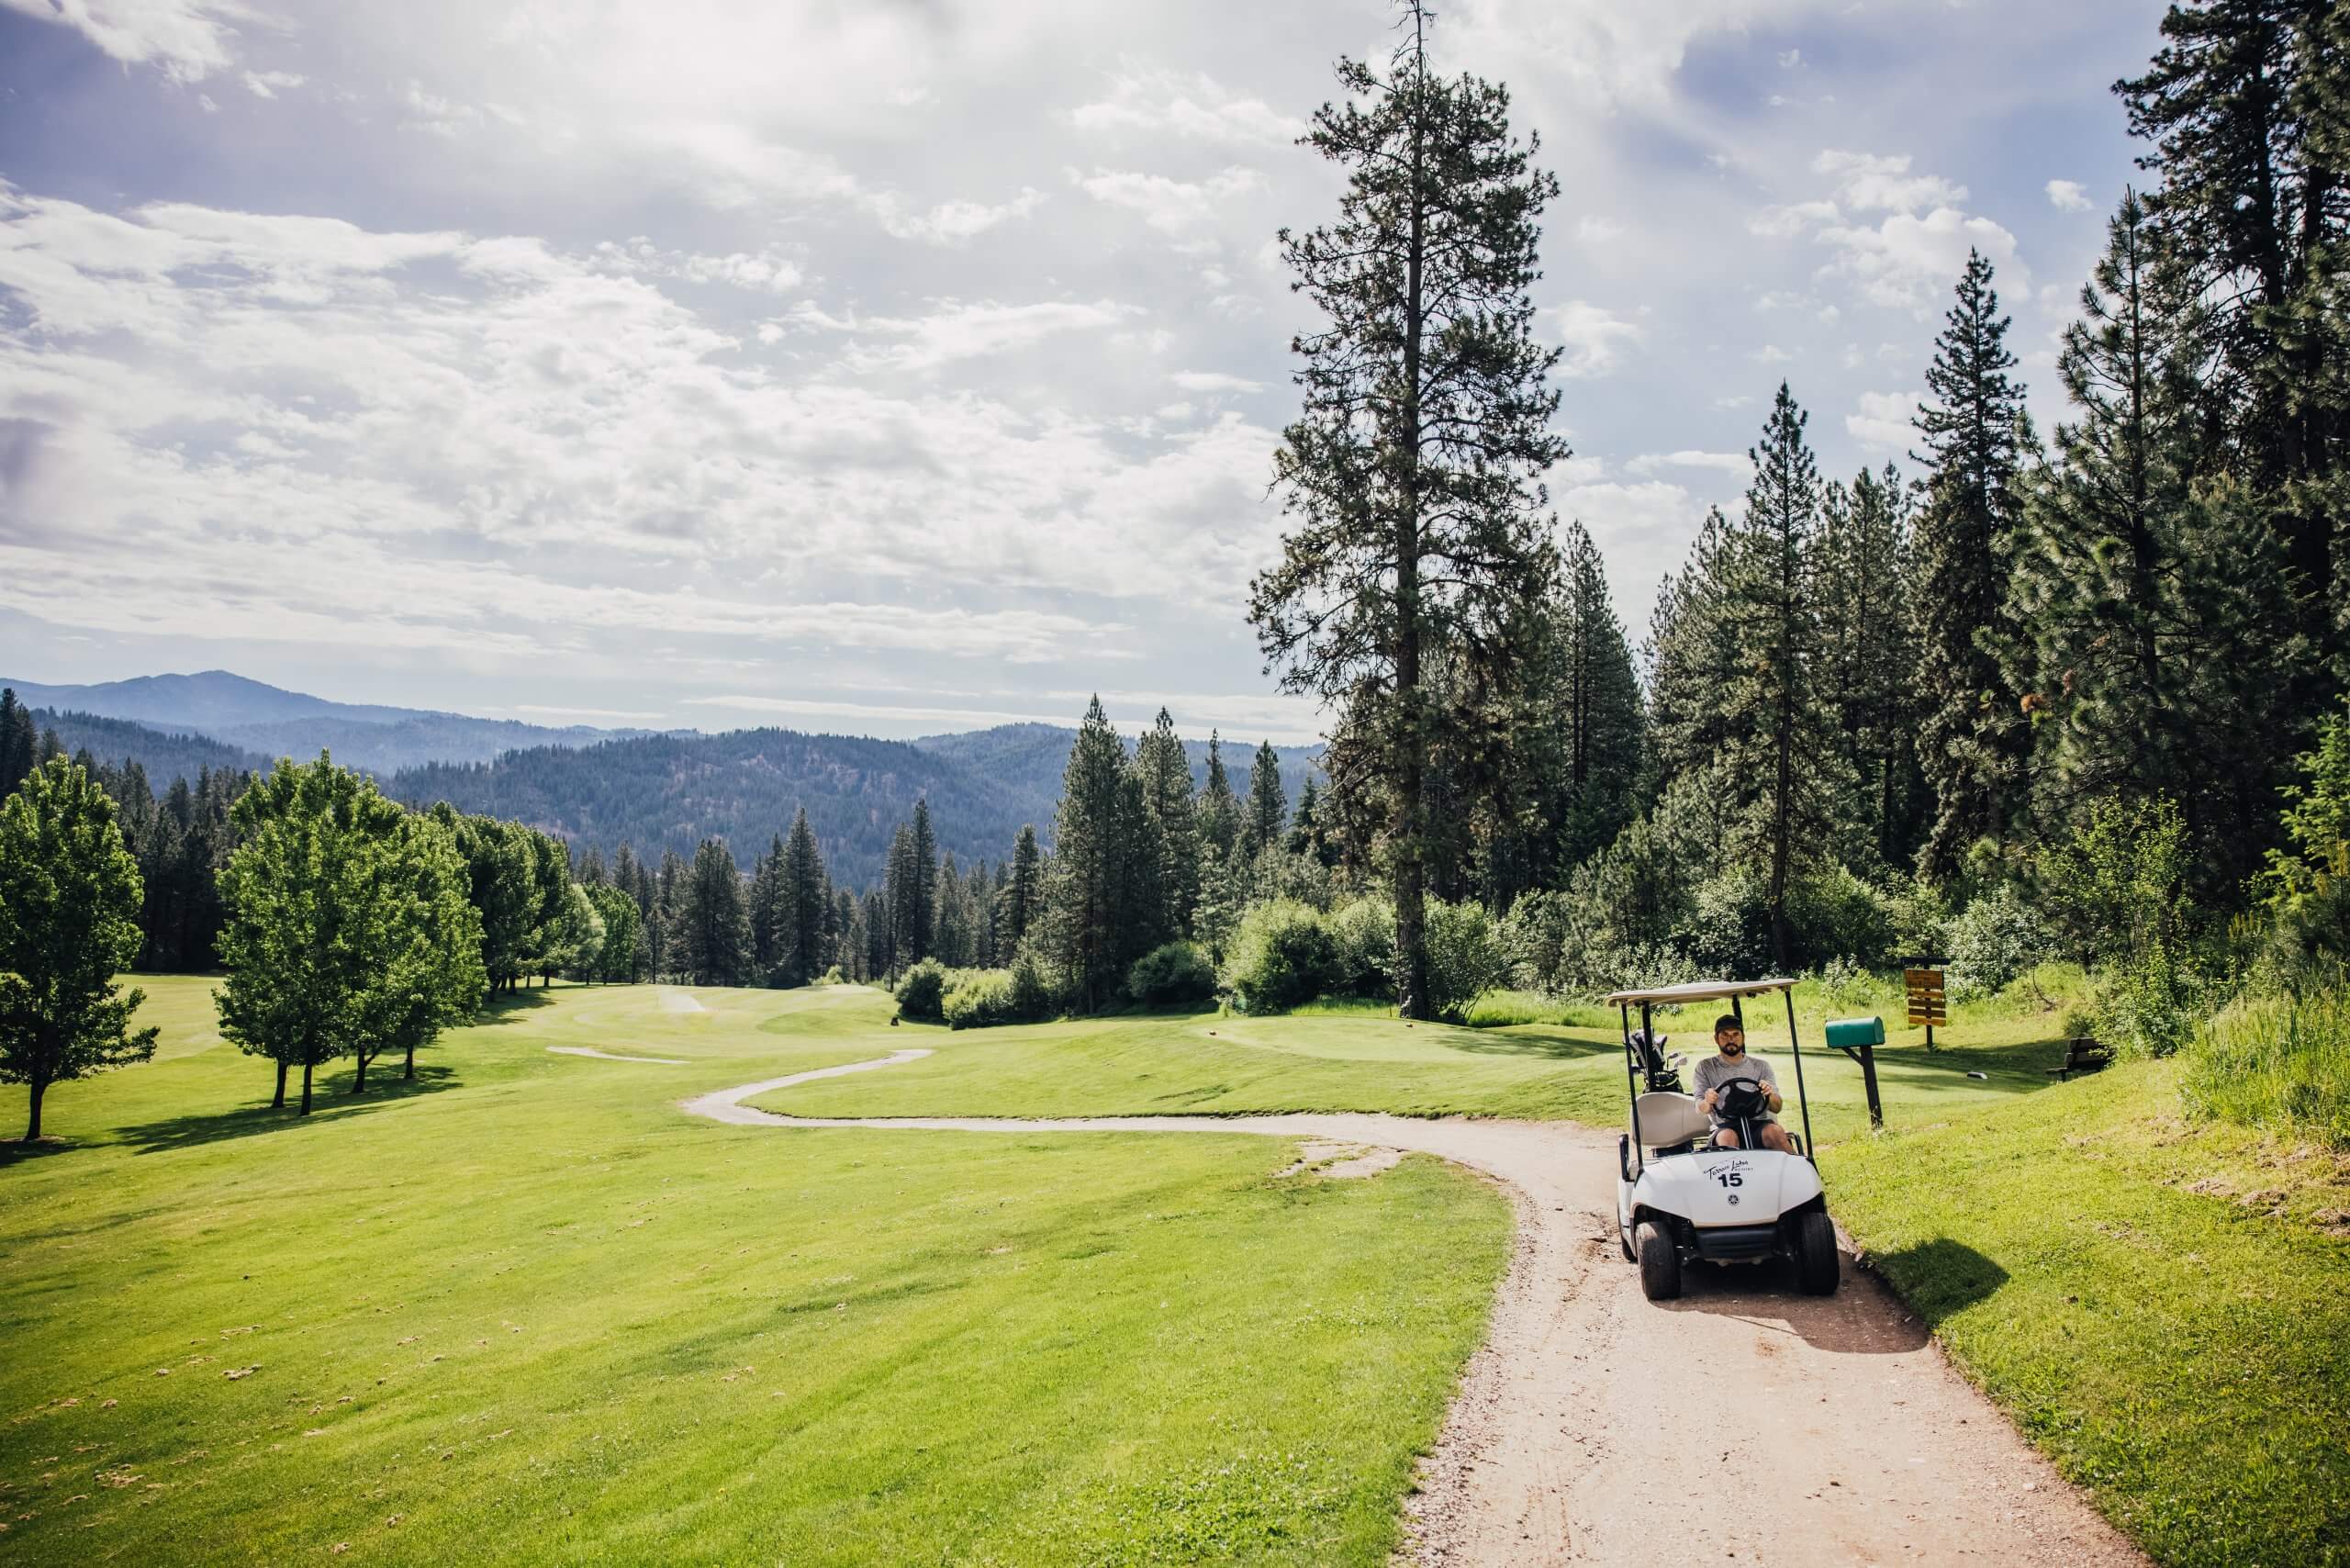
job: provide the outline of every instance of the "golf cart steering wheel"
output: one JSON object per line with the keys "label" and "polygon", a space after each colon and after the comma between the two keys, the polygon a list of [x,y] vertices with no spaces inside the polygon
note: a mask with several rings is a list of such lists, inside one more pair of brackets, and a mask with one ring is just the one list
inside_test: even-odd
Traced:
{"label": "golf cart steering wheel", "polygon": [[1716,1114],[1729,1120],[1742,1120],[1760,1116],[1767,1108],[1768,1099],[1760,1082],[1752,1078],[1740,1077],[1726,1080],[1716,1085]]}

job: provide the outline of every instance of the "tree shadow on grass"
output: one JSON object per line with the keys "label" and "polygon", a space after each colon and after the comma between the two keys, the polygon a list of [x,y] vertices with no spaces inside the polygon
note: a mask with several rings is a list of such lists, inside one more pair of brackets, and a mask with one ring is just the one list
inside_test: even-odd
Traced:
{"label": "tree shadow on grass", "polygon": [[1449,1031],[1444,1044],[1465,1054],[1531,1059],[1578,1060],[1622,1053],[1621,1040],[1583,1038],[1564,1025],[1517,1025],[1504,1029],[1456,1029]]}
{"label": "tree shadow on grass", "polygon": [[307,1126],[336,1122],[463,1084],[454,1068],[420,1062],[414,1080],[400,1079],[396,1062],[389,1076],[372,1076],[369,1089],[360,1096],[349,1095],[345,1077],[314,1086],[312,1113],[307,1118],[298,1114],[298,1077],[289,1086],[286,1108],[254,1105],[223,1113],[190,1114],[118,1127],[110,1142],[129,1146],[141,1153],[164,1152]]}
{"label": "tree shadow on grass", "polygon": [[524,1022],[532,1012],[554,1003],[551,988],[499,993],[487,998],[470,1022],[472,1026],[486,1026]]}
{"label": "tree shadow on grass", "polygon": [[28,1163],[44,1157],[66,1152],[78,1146],[71,1140],[54,1136],[46,1136],[39,1141],[28,1145],[23,1142],[20,1136],[11,1136],[4,1142],[0,1142],[0,1171],[4,1171],[18,1164]]}

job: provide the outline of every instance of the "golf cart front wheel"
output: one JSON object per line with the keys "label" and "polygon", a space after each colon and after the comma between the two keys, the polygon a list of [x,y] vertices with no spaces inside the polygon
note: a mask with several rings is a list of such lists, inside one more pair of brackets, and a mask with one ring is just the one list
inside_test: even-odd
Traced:
{"label": "golf cart front wheel", "polygon": [[1673,1299],[1681,1294],[1681,1262],[1677,1246],[1670,1233],[1654,1220],[1643,1220],[1636,1229],[1635,1244],[1643,1294],[1650,1302]]}
{"label": "golf cart front wheel", "polygon": [[1804,1294],[1823,1296],[1834,1294],[1839,1284],[1840,1262],[1834,1228],[1826,1212],[1816,1209],[1802,1215],[1797,1229],[1796,1262],[1799,1286]]}

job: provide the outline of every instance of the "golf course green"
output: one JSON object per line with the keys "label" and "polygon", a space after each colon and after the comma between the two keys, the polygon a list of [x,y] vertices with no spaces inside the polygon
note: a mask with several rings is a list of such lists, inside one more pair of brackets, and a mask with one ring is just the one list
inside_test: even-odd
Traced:
{"label": "golf course green", "polygon": [[[1367,1182],[1278,1177],[1292,1151],[1262,1137],[1041,1135],[948,1140],[912,1132],[724,1129],[678,1114],[688,1092],[879,1055],[909,1039],[879,991],[554,988],[516,997],[361,1099],[335,1075],[308,1121],[267,1109],[267,1066],[218,1042],[205,980],[145,980],[159,1060],[52,1092],[50,1144],[0,1154],[0,1562],[1383,1562],[1397,1535],[1397,1504],[1483,1326],[1507,1248],[1507,1204],[1480,1180],[1424,1157]],[[674,1059],[636,1064],[554,1053],[552,1046]]]}

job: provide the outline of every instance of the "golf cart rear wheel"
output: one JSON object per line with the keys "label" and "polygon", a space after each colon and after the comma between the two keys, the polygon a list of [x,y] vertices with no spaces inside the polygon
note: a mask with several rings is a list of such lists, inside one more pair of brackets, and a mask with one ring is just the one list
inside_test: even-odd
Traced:
{"label": "golf cart rear wheel", "polygon": [[1796,1264],[1799,1287],[1804,1294],[1823,1296],[1834,1294],[1839,1284],[1840,1262],[1834,1228],[1826,1212],[1816,1209],[1802,1215],[1797,1227]]}
{"label": "golf cart rear wheel", "polygon": [[1676,1298],[1681,1293],[1681,1262],[1677,1245],[1666,1228],[1652,1220],[1643,1220],[1635,1230],[1635,1244],[1644,1297],[1652,1302]]}

